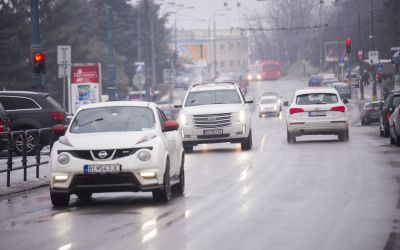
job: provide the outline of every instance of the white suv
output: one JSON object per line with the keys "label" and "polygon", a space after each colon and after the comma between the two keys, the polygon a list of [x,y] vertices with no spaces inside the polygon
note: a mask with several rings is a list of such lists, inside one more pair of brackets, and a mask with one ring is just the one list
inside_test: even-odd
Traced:
{"label": "white suv", "polygon": [[238,86],[232,83],[205,83],[193,85],[186,94],[183,105],[178,117],[178,121],[180,125],[180,131],[185,151],[191,151],[195,145],[202,144],[226,142],[237,143],[241,143],[242,150],[250,150],[252,146],[251,119],[251,114],[249,104],[254,102],[251,97],[246,98]]}
{"label": "white suv", "polygon": [[[337,134],[340,141],[349,141],[349,134],[348,121],[345,103],[347,103],[347,98],[342,101],[337,91],[333,88],[310,88],[306,89],[297,90],[291,103],[288,108],[286,119],[287,123],[287,139],[288,143],[292,143],[296,142],[296,136],[322,134]],[[288,106],[287,101],[283,105]]]}

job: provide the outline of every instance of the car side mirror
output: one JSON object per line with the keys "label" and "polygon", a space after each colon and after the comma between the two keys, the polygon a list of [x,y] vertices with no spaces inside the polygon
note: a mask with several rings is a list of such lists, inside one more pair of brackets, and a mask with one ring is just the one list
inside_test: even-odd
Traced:
{"label": "car side mirror", "polygon": [[245,103],[253,103],[254,101],[253,102],[253,97],[251,96],[247,96],[245,99]]}
{"label": "car side mirror", "polygon": [[179,125],[176,121],[172,120],[166,120],[168,121],[164,122],[163,127],[163,131],[165,132],[170,131],[174,131],[178,129],[179,127]]}
{"label": "car side mirror", "polygon": [[348,104],[349,103],[348,99],[344,98],[343,101],[344,104]]}
{"label": "car side mirror", "polygon": [[283,106],[287,106],[285,107],[289,106],[289,105],[288,101],[284,101],[283,104]]}
{"label": "car side mirror", "polygon": [[65,128],[63,124],[57,124],[52,127],[52,131],[54,135],[58,135],[60,136],[64,135],[65,131]]}

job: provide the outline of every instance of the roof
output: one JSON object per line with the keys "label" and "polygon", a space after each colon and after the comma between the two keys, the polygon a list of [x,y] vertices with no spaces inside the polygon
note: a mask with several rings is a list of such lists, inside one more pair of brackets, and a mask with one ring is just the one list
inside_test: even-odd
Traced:
{"label": "roof", "polygon": [[92,108],[109,107],[127,106],[138,107],[154,107],[157,105],[154,103],[142,101],[111,101],[109,102],[103,102],[88,104],[81,106],[80,110],[81,109],[88,109]]}
{"label": "roof", "polygon": [[194,91],[200,91],[217,90],[223,90],[232,89],[236,89],[236,84],[235,84],[232,82],[219,82],[217,83],[205,83],[197,84],[193,85],[189,91],[189,92]]}
{"label": "roof", "polygon": [[305,94],[322,93],[332,93],[337,94],[337,90],[333,88],[328,88],[320,87],[318,88],[308,88],[296,90],[295,95]]}
{"label": "roof", "polygon": [[25,96],[47,96],[50,94],[46,92],[42,92],[26,91],[0,91],[0,94],[8,95]]}

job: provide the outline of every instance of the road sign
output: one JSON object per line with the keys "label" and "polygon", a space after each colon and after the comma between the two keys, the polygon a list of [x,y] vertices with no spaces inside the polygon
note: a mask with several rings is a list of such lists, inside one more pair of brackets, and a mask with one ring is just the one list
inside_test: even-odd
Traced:
{"label": "road sign", "polygon": [[369,59],[369,61],[371,64],[375,64],[379,63],[379,52],[377,51],[369,51],[368,55]]}
{"label": "road sign", "polygon": [[391,48],[391,58],[392,64],[394,64],[399,65],[400,63],[400,47],[395,47]]}
{"label": "road sign", "polygon": [[140,74],[135,74],[133,80],[133,85],[139,89],[140,90],[142,89],[145,83],[145,78],[144,74],[138,73]]}
{"label": "road sign", "polygon": [[344,57],[340,57],[339,59],[339,63],[340,67],[344,67],[345,61]]}
{"label": "road sign", "polygon": [[135,64],[134,64],[136,68],[136,74],[144,74],[144,70],[145,64],[144,62],[135,62]]}
{"label": "road sign", "polygon": [[375,68],[376,66],[376,71],[379,72],[383,72],[384,69],[383,64],[376,64]]}
{"label": "road sign", "polygon": [[172,84],[175,80],[175,73],[173,69],[170,69],[168,68],[163,70],[163,79],[164,83],[168,84]]}
{"label": "road sign", "polygon": [[57,46],[57,64],[71,64],[71,46],[62,45],[58,45],[60,46]]}
{"label": "road sign", "polygon": [[363,51],[362,50],[358,50],[357,53],[358,59],[359,61],[363,60]]}

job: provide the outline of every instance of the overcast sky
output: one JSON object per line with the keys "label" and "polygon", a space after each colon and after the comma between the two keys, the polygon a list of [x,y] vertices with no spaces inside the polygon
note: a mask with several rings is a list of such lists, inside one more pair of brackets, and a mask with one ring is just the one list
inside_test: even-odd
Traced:
{"label": "overcast sky", "polygon": [[[182,4],[189,7],[193,5],[193,9],[187,9],[182,7],[178,7],[177,16],[177,26],[179,30],[183,28],[188,29],[192,28],[195,29],[207,29],[209,20],[210,20],[210,25],[213,25],[213,17],[216,13],[217,27],[219,29],[224,28],[237,27],[241,25],[244,17],[251,14],[258,8],[262,7],[265,3],[254,0],[165,0],[162,2],[173,2],[178,5]],[[176,8],[164,3],[162,6],[162,12],[173,12]],[[174,16],[171,16],[171,20],[170,25],[173,25]],[[231,10],[223,10],[226,8],[224,2],[228,8]]]}

